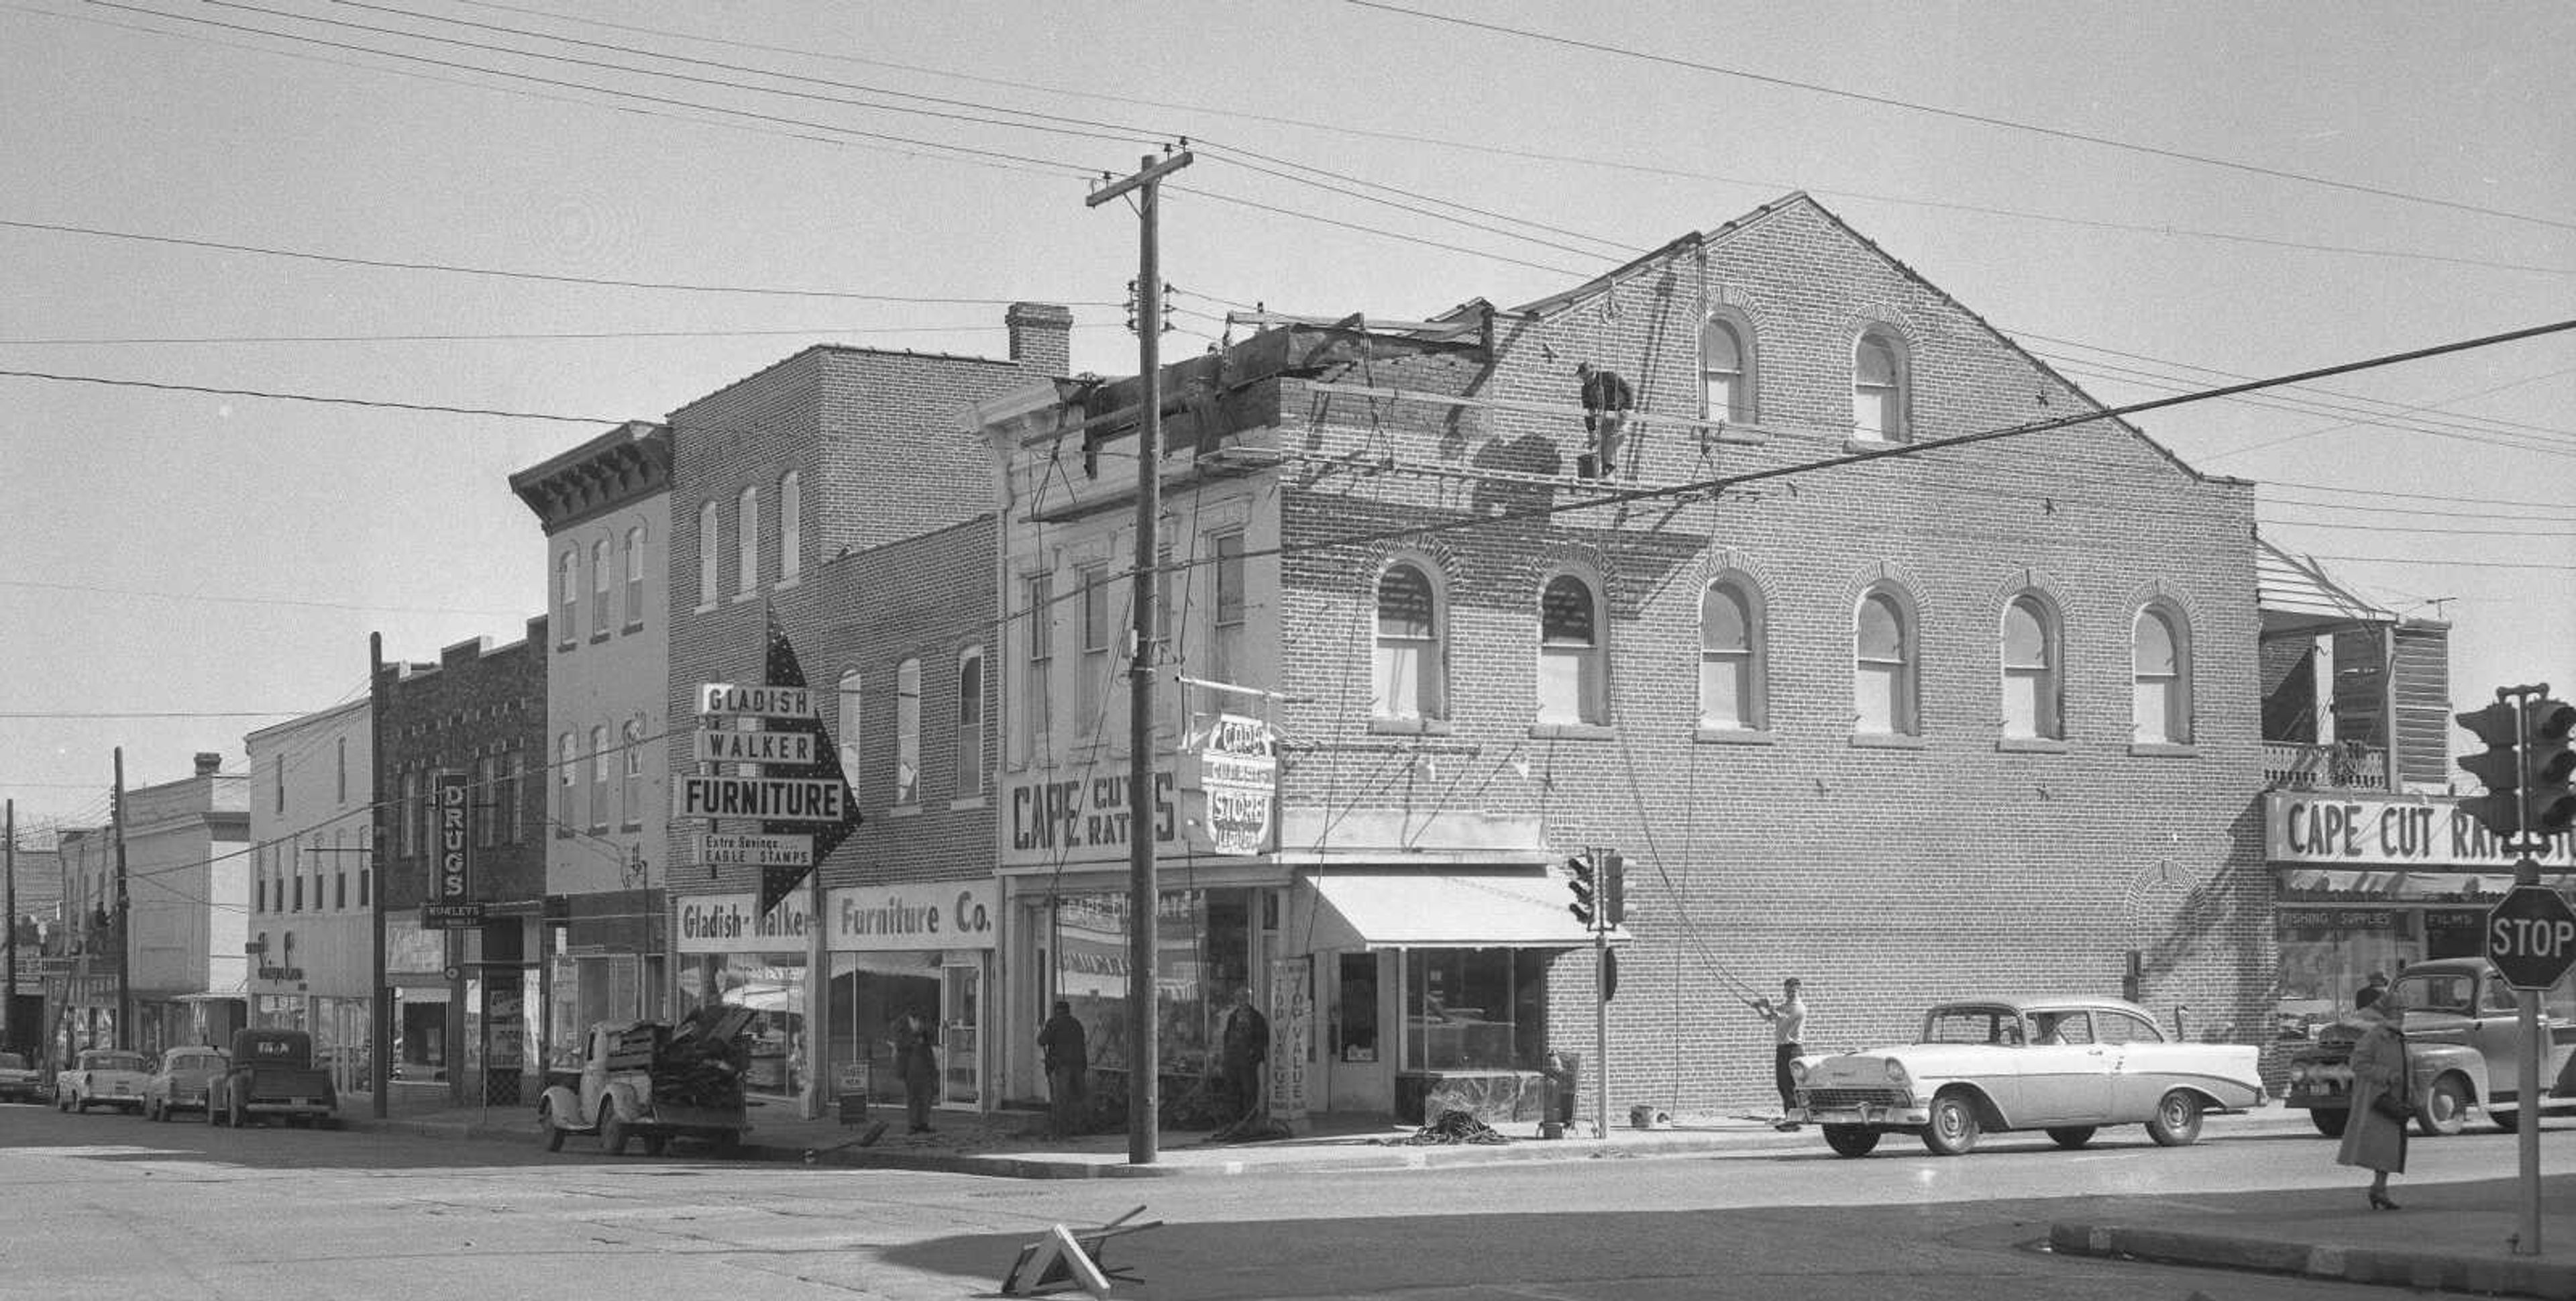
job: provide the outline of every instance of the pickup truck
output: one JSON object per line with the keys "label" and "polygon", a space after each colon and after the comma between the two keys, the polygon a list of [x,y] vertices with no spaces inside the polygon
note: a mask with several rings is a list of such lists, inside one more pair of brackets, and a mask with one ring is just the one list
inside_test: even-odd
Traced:
{"label": "pickup truck", "polygon": [[93,1106],[111,1106],[139,1113],[143,1106],[143,1086],[149,1074],[147,1060],[140,1052],[112,1049],[90,1049],[79,1052],[70,1067],[58,1073],[55,1083],[55,1099],[58,1110],[86,1113]]}
{"label": "pickup truck", "polygon": [[235,1031],[227,1070],[213,1081],[207,1107],[208,1124],[242,1128],[271,1115],[283,1119],[292,1127],[337,1127],[337,1095],[328,1070],[314,1064],[311,1036],[305,1031],[274,1028],[251,1028]]}
{"label": "pickup truck", "polygon": [[[2447,958],[2411,963],[2392,985],[2404,1006],[2411,1098],[2416,1101],[2418,1132],[2428,1136],[2458,1134],[2465,1126],[2468,1109],[2478,1107],[2497,1128],[2510,1131],[2519,1127],[2523,1099],[2517,1097],[2521,1041],[2518,994],[2484,958]],[[2329,1136],[2340,1136],[2349,1116],[2350,1048],[2361,1031],[2347,1022],[2322,1027],[2314,1044],[2292,1054],[2284,1106],[2308,1110],[2315,1129]],[[2543,1106],[2553,1099],[2576,1099],[2576,1023],[2544,1008]]]}
{"label": "pickup truck", "polygon": [[731,1155],[750,1126],[742,1077],[748,1058],[739,1036],[754,1014],[748,1009],[721,1006],[695,1009],[676,1028],[656,1021],[604,1022],[592,1026],[579,1073],[551,1076],[538,1105],[547,1151],[559,1151],[569,1133],[597,1133],[607,1154],[623,1155],[631,1139],[639,1139],[648,1155],[661,1155],[673,1137],[709,1139],[720,1155]]}

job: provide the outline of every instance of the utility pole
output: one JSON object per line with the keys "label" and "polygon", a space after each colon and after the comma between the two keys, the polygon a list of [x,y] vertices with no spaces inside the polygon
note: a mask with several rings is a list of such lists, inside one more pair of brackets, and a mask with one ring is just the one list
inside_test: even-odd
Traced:
{"label": "utility pole", "polygon": [[1131,687],[1128,837],[1130,841],[1128,1039],[1129,1069],[1129,1161],[1138,1165],[1154,1164],[1158,1153],[1159,1045],[1157,1007],[1157,959],[1158,891],[1154,829],[1153,675],[1161,452],[1159,350],[1161,292],[1158,243],[1158,192],[1161,179],[1191,164],[1194,156],[1186,150],[1162,160],[1144,156],[1137,173],[1094,190],[1085,201],[1092,208],[1131,191],[1139,193],[1140,271],[1136,289],[1141,413],[1138,426],[1138,487],[1130,673]]}
{"label": "utility pole", "polygon": [[0,1048],[13,1048],[22,1040],[22,1028],[16,1023],[18,950],[17,935],[19,922],[15,891],[15,828],[14,799],[6,801],[5,848],[0,848],[0,855],[5,855],[6,963],[5,1002],[0,1002],[0,1025],[5,1025],[5,1034],[0,1034]]}
{"label": "utility pole", "polygon": [[371,914],[371,998],[369,1072],[372,1117],[383,1120],[388,1114],[391,1002],[386,981],[386,940],[385,881],[378,867],[389,858],[385,851],[387,828],[385,796],[385,707],[381,632],[370,632],[370,819],[372,835],[365,867]]}
{"label": "utility pole", "polygon": [[133,951],[127,869],[124,766],[121,746],[114,749],[115,797],[114,801],[115,875],[115,927],[118,940],[118,1002],[115,1047],[133,1048],[131,981]]}

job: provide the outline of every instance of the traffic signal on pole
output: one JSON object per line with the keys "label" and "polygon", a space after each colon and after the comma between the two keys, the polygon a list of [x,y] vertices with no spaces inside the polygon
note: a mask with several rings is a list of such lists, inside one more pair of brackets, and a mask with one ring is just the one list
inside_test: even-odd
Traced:
{"label": "traffic signal on pole", "polygon": [[1587,853],[1579,853],[1569,857],[1566,863],[1573,900],[1568,909],[1576,919],[1589,928],[1595,922],[1598,891],[1597,869],[1593,858]]}
{"label": "traffic signal on pole", "polygon": [[2576,777],[2576,747],[2571,747],[2571,732],[2576,732],[2576,706],[2562,700],[2542,698],[2528,701],[2523,711],[2521,800],[2523,833],[2536,837],[2555,836],[2576,828],[2576,789],[2570,789],[2571,777]]}
{"label": "traffic signal on pole", "polygon": [[1606,925],[1617,926],[1623,923],[1625,912],[1624,877],[1624,855],[1614,850],[1605,853],[1601,864],[1602,904],[1601,913]]}
{"label": "traffic signal on pole", "polygon": [[2461,808],[2493,835],[2511,841],[2522,835],[2523,764],[2519,748],[2522,730],[2521,711],[2510,701],[2500,701],[2479,709],[2459,713],[2454,717],[2484,745],[2484,751],[2460,757],[2457,765],[2479,779],[2487,793],[2463,801]]}

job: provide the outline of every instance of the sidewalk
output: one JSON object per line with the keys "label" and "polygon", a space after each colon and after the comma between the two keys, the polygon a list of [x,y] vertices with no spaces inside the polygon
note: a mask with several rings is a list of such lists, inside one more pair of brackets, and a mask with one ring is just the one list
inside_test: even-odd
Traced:
{"label": "sidewalk", "polygon": [[[900,1109],[876,1106],[862,1124],[798,1119],[787,1106],[756,1106],[740,1159],[847,1168],[920,1170],[1032,1179],[1205,1177],[1315,1171],[1447,1168],[1493,1163],[1641,1158],[1754,1148],[1822,1149],[1814,1128],[1782,1133],[1760,1116],[1685,1116],[1647,1130],[1615,1123],[1608,1135],[1541,1140],[1530,1123],[1499,1127],[1506,1144],[1403,1144],[1416,1131],[1374,1118],[1322,1116],[1297,1137],[1251,1143],[1209,1143],[1201,1133],[1165,1132],[1152,1165],[1132,1165],[1123,1132],[1048,1140],[1042,1112],[938,1113],[931,1135],[904,1134]],[[2516,1223],[2513,1180],[2483,1183],[2399,1185],[2400,1213],[2372,1213],[2356,1187],[2262,1194],[2259,1214],[2218,1204],[2247,1198],[2117,1198],[2115,1213],[2051,1224],[2048,1238],[2054,1252],[2279,1273],[2360,1283],[2576,1301],[2576,1230],[2558,1220],[2552,1257],[2517,1255],[2508,1239]],[[348,1127],[542,1144],[533,1107],[447,1108],[444,1088],[397,1089],[385,1120],[375,1120],[363,1094],[343,1103]],[[2210,1117],[2207,1139],[2222,1142],[2235,1135],[2313,1133],[2306,1115],[2275,1103],[2244,1115]],[[2552,1177],[2543,1205],[2565,1206],[2576,1197],[2576,1177]],[[855,1142],[877,1121],[889,1121],[885,1134],[864,1147]],[[565,1151],[596,1151],[595,1137],[569,1137]]]}

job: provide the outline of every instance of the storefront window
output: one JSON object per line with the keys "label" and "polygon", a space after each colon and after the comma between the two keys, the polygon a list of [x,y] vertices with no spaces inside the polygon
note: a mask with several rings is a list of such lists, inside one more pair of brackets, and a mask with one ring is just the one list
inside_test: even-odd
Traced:
{"label": "storefront window", "polygon": [[1536,1062],[1545,1052],[1544,995],[1544,953],[1533,950],[1486,948],[1482,949],[1419,949],[1406,952],[1404,1069],[1422,1071],[1520,1068]]}
{"label": "storefront window", "polygon": [[[1157,911],[1157,1035],[1162,1074],[1194,1075],[1211,1070],[1217,1022],[1236,988],[1249,983],[1248,890],[1162,892]],[[1094,1066],[1123,1071],[1130,1067],[1127,1029],[1127,899],[1122,893],[1067,896],[1057,901],[1052,966],[1055,998],[1065,999],[1088,1030]]]}
{"label": "storefront window", "polygon": [[803,1090],[806,1053],[804,1046],[807,965],[803,953],[716,953],[697,955],[697,1002],[749,1009],[756,1014],[743,1032],[747,1058],[743,1084],[749,1093],[792,1097]]}

